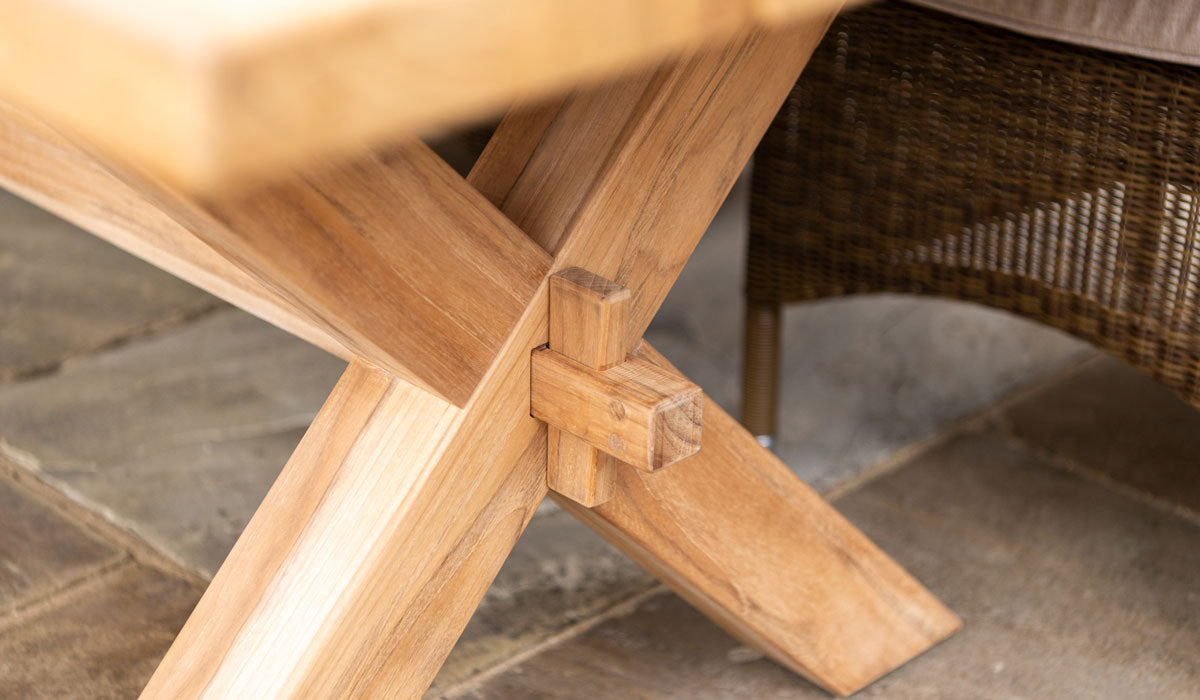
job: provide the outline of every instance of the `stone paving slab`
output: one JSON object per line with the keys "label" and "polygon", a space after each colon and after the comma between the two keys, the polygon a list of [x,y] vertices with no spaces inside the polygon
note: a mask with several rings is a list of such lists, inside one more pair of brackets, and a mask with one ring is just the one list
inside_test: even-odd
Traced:
{"label": "stone paving slab", "polygon": [[[207,576],[217,569],[340,373],[344,364],[235,310],[225,310],[190,326],[72,364],[60,373],[0,388],[0,431],[10,451],[17,450],[45,477],[71,491],[91,507],[103,509],[157,546]],[[557,508],[549,507],[533,521],[468,627],[437,682],[438,688],[450,685],[654,584],[649,575]]]}
{"label": "stone paving slab", "polygon": [[[1050,466],[1018,444],[996,434],[978,434],[954,440],[838,501],[838,507],[963,617],[966,627],[957,635],[855,696],[865,698],[1200,698],[1200,527]],[[494,677],[462,696],[475,699],[548,698],[591,700],[595,698],[828,698],[827,694],[747,649],[671,594],[651,598],[627,616],[609,620]]]}
{"label": "stone paving slab", "polygon": [[1006,410],[1003,418],[1012,432],[1022,439],[1087,469],[1155,497],[1188,509],[1200,516],[1200,410],[1182,401],[1165,388],[1118,359],[1105,355],[1065,380],[1046,387]]}
{"label": "stone paving slab", "polygon": [[104,566],[114,563],[125,556],[117,548],[98,539],[57,511],[6,479],[0,478],[0,619],[15,609],[52,594]]}
{"label": "stone paving slab", "polygon": [[172,320],[186,317],[218,304],[213,298],[12,195],[0,189],[0,381],[57,365],[65,360]]}
{"label": "stone paving slab", "polygon": [[[960,302],[892,295],[869,295],[789,305],[784,313],[780,435],[775,452],[798,474],[820,492],[831,488],[905,447],[943,431],[948,426],[993,404],[997,400],[1094,355],[1090,346],[1058,332],[1006,313]],[[739,416],[743,318],[742,286],[746,239],[746,182],[741,182],[730,197],[682,273],[647,333],[648,339],[727,411]]]}
{"label": "stone paving slab", "polygon": [[534,646],[578,622],[601,612],[656,585],[656,579],[563,511],[555,509],[533,519],[487,593],[427,694],[427,698],[440,697],[444,691],[520,651]]}
{"label": "stone paving slab", "polygon": [[74,497],[124,523],[155,546],[208,576],[215,572],[343,370],[345,363],[237,310],[226,309],[180,329],[72,363],[58,373],[0,387],[0,440],[23,455],[17,457]]}
{"label": "stone paving slab", "polygon": [[25,700],[88,700],[136,698],[199,597],[201,591],[193,585],[144,566],[131,563],[77,588],[52,606],[16,620],[0,621],[0,697]]}

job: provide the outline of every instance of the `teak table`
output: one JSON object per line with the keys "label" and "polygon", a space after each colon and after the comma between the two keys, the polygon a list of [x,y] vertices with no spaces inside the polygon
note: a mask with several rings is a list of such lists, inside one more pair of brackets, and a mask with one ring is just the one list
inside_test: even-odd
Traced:
{"label": "teak table", "polygon": [[[836,694],[850,694],[954,632],[960,621],[803,483],[640,337],[835,13],[835,0],[243,0],[0,0],[0,180],[9,189],[157,265],[350,361],[347,369],[144,691],[147,698],[416,698],[424,692],[547,490],[556,501],[746,643]],[[461,178],[415,137],[513,104],[468,179]]]}

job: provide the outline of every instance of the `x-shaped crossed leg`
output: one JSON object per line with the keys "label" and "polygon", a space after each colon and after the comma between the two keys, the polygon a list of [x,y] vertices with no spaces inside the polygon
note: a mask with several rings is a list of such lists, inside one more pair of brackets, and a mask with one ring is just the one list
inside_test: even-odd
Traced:
{"label": "x-shaped crossed leg", "polygon": [[[27,117],[5,108],[0,146],[21,156],[0,163],[0,178],[16,191],[116,243],[351,361],[346,371],[150,682],[143,697],[418,697],[425,691],[537,506],[547,494],[547,426],[530,416],[530,354],[547,342],[549,278],[576,265],[631,290],[626,343],[655,364],[667,362],[639,339],[829,23],[826,18],[787,29],[747,34],[735,42],[554,101],[513,108],[466,182],[416,140],[220,197],[192,197],[97,161]],[[609,500],[591,509],[559,496],[560,505],[631,556],[724,627],[780,663],[838,694],[851,693],[955,631],[958,620],[707,398],[700,452],[657,473],[618,468]]]}

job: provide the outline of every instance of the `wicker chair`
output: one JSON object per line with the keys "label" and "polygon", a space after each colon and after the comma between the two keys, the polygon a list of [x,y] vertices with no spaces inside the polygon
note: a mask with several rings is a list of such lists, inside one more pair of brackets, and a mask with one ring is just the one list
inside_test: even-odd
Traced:
{"label": "wicker chair", "polygon": [[1200,69],[1028,36],[900,2],[886,2],[848,13],[837,19],[756,152],[752,188],[747,275],[743,421],[759,436],[775,435],[781,304],[817,298],[874,292],[905,292],[963,299],[1010,311],[1067,331],[1125,359],[1200,407],[1200,94]]}

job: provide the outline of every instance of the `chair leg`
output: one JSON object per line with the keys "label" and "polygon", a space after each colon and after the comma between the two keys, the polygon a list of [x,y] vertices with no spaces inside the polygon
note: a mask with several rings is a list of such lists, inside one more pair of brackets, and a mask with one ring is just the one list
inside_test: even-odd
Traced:
{"label": "chair leg", "polygon": [[781,304],[747,302],[745,312],[743,367],[742,424],[765,447],[771,448],[777,435],[777,412],[780,374],[779,365],[781,322]]}

